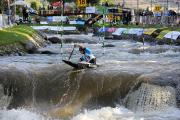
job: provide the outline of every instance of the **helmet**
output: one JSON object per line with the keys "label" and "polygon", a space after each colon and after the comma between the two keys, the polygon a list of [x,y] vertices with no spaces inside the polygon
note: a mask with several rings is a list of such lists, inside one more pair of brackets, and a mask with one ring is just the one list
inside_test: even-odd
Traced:
{"label": "helmet", "polygon": [[79,46],[79,51],[83,51],[84,49],[80,47]]}

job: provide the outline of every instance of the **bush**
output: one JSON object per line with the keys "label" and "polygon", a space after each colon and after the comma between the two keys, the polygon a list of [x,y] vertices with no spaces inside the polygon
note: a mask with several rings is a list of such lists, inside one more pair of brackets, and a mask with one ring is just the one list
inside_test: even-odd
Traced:
{"label": "bush", "polygon": [[38,10],[37,7],[37,3],[35,2],[31,2],[31,8],[35,9],[33,10]]}

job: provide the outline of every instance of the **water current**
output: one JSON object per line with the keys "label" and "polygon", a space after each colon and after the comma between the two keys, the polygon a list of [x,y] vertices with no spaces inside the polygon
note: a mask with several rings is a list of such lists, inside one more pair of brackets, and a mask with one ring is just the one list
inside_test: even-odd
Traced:
{"label": "water current", "polygon": [[[0,68],[0,119],[7,120],[51,120],[55,119],[64,120],[155,120],[173,120],[180,119],[180,46],[160,45],[151,45],[145,42],[145,44],[130,39],[126,40],[113,40],[109,39],[105,40],[105,45],[110,44],[115,46],[113,47],[105,47],[105,54],[103,54],[102,42],[102,38],[92,36],[92,34],[86,35],[64,35],[63,54],[61,54],[61,44],[52,44],[39,50],[48,50],[58,54],[46,55],[48,54],[28,54],[25,56],[5,56],[1,57]],[[74,44],[80,44],[91,49],[92,53],[96,56],[99,67],[95,68],[79,70],[73,68],[62,62],[62,60],[68,60]],[[82,56],[76,47],[71,57],[71,61],[76,61]],[[72,42],[64,42],[70,38]],[[48,34],[48,37],[57,36]]]}

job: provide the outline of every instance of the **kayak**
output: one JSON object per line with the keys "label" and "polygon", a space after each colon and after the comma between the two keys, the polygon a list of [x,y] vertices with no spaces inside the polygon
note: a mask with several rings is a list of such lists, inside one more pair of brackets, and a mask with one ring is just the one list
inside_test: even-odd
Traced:
{"label": "kayak", "polygon": [[95,64],[84,62],[74,62],[65,60],[61,60],[68,65],[72,66],[72,67],[80,69],[91,68],[95,68],[98,66]]}

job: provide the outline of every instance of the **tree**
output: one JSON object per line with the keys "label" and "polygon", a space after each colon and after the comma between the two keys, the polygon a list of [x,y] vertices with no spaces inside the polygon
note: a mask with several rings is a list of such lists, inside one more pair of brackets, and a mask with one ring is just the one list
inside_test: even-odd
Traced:
{"label": "tree", "polygon": [[[0,5],[0,13],[3,13],[1,12],[5,10],[5,12],[8,8],[8,5],[6,1],[7,0],[1,0]],[[14,0],[10,0],[10,5],[13,1]]]}
{"label": "tree", "polygon": [[31,1],[31,8],[34,8],[32,9],[37,10],[37,4],[34,0],[32,3]]}

